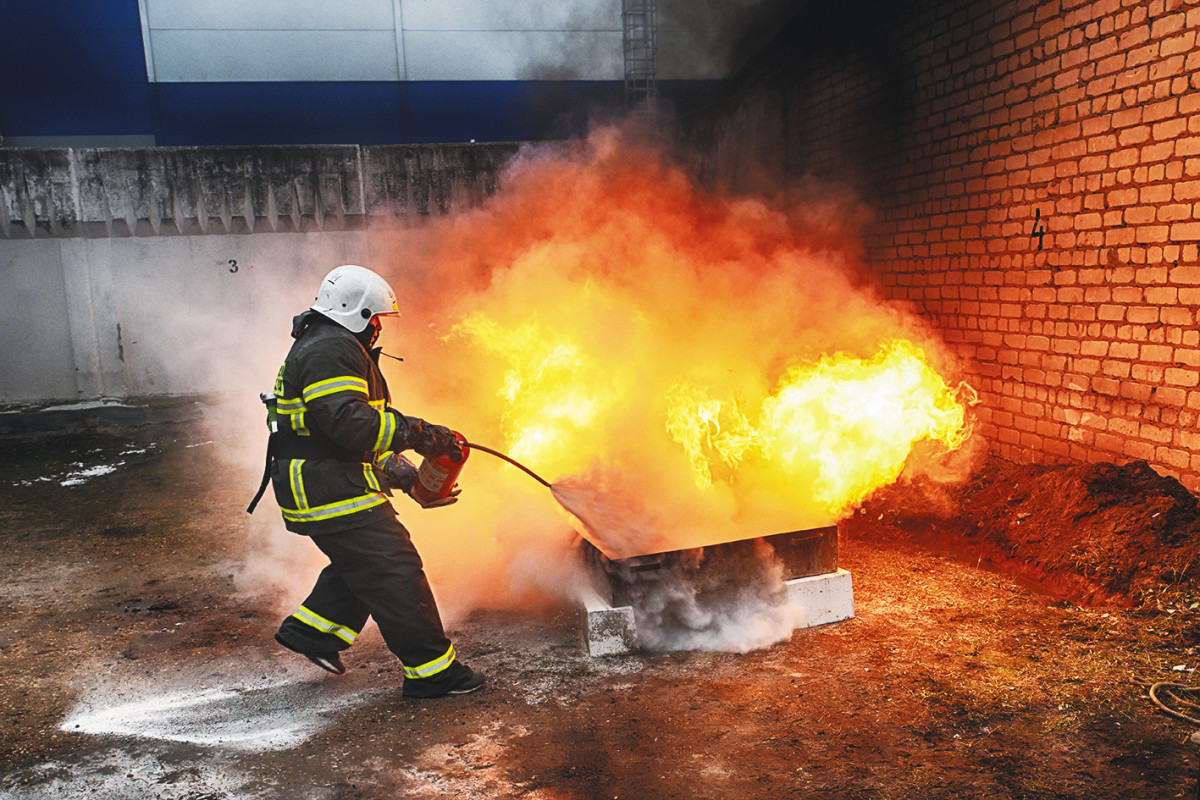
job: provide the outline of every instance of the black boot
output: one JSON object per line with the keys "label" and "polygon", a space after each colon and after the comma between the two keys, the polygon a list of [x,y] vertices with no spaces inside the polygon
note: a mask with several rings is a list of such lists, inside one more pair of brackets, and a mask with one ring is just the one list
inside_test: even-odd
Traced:
{"label": "black boot", "polygon": [[345,673],[345,668],[337,651],[325,652],[307,652],[299,647],[288,642],[281,633],[276,633],[275,640],[282,646],[307,658],[315,664],[329,672],[340,675]]}
{"label": "black boot", "polygon": [[404,697],[414,699],[429,699],[449,695],[466,694],[481,688],[485,681],[485,677],[457,660],[441,675],[423,679],[405,679],[402,692]]}

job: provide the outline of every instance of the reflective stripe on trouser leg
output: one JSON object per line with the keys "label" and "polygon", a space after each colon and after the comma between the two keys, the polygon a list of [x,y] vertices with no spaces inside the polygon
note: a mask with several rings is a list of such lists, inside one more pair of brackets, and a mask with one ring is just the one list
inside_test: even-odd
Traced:
{"label": "reflective stripe on trouser leg", "polygon": [[454,662],[454,651],[443,630],[436,603],[423,570],[422,561],[405,527],[394,517],[382,516],[359,528],[311,537],[316,545],[330,558],[331,566],[357,600],[369,611],[390,650],[400,659],[406,669],[419,670],[425,677],[440,674]]}
{"label": "reflective stripe on trouser leg", "polygon": [[455,652],[452,644],[449,649],[440,657],[417,667],[404,666],[404,673],[406,678],[415,679],[429,678],[438,675],[448,668],[455,659]]}
{"label": "reflective stripe on trouser leg", "polygon": [[320,573],[312,590],[297,612],[287,618],[281,627],[281,633],[290,640],[314,652],[326,652],[346,649],[356,638],[368,619],[368,609],[354,595],[333,566],[329,565]]}
{"label": "reflective stripe on trouser leg", "polygon": [[334,635],[348,644],[353,644],[358,635],[358,631],[353,630],[348,627],[336,623],[321,616],[310,609],[302,605],[292,616],[300,621],[322,632]]}

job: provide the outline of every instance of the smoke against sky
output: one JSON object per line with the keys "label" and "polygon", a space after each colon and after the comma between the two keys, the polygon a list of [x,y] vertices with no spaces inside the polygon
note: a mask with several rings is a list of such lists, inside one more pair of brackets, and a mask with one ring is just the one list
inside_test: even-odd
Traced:
{"label": "smoke against sky", "polygon": [[659,26],[657,67],[661,79],[728,79],[764,43],[769,35],[796,13],[798,4],[791,0],[661,0],[658,4],[658,22]]}

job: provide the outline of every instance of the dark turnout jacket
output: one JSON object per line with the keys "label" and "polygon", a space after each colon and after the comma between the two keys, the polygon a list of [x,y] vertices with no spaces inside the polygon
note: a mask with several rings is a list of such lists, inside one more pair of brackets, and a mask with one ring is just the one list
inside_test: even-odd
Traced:
{"label": "dark turnout jacket", "polygon": [[392,515],[388,486],[380,465],[391,452],[406,449],[423,424],[421,420],[404,416],[389,406],[390,394],[378,364],[379,350],[368,350],[355,334],[313,311],[297,316],[293,333],[296,338],[278,374],[275,387],[279,431],[272,438],[273,463],[270,469],[274,492],[288,530],[312,536],[360,527],[383,514]]}

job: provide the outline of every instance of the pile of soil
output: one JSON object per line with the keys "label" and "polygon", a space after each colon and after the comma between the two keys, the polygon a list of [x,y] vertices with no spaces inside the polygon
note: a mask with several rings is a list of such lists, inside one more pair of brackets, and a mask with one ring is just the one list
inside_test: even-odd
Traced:
{"label": "pile of soil", "polygon": [[1159,474],[1145,462],[1045,466],[1016,464],[992,457],[965,484],[950,488],[900,482],[879,492],[868,501],[851,525],[878,521],[903,530],[917,541],[1011,576],[1057,598],[1092,607],[1107,606],[1165,611],[1200,608],[1195,589],[1200,573],[1200,509],[1196,498],[1176,479]]}

